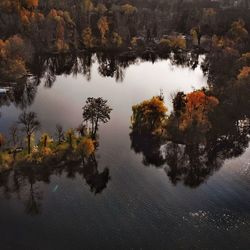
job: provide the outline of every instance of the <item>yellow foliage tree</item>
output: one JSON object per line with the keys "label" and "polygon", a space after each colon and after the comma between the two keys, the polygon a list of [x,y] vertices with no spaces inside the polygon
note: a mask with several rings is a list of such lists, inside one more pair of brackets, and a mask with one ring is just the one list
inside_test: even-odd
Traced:
{"label": "yellow foliage tree", "polygon": [[26,73],[27,72],[25,62],[28,58],[27,50],[25,49],[25,45],[24,41],[20,36],[16,35],[12,37],[11,37],[7,40],[6,41],[0,40],[0,74],[1,74],[3,78],[10,79],[17,79],[23,77]]}
{"label": "yellow foliage tree", "polygon": [[92,33],[92,31],[90,27],[88,27],[84,29],[82,35],[82,39],[83,43],[86,48],[93,48],[94,46],[94,39]]}
{"label": "yellow foliage tree", "polygon": [[94,153],[95,149],[94,141],[92,139],[83,137],[77,147],[78,152],[84,157],[88,158],[88,157]]}
{"label": "yellow foliage tree", "polygon": [[125,4],[121,6],[121,10],[124,14],[128,15],[132,15],[136,13],[137,12],[137,8],[130,4]]}
{"label": "yellow foliage tree", "polygon": [[113,31],[112,38],[112,44],[116,46],[116,47],[120,47],[121,46],[123,42],[122,38],[118,33],[114,32]]}
{"label": "yellow foliage tree", "polygon": [[139,104],[132,107],[133,114],[131,118],[132,127],[134,131],[136,131],[140,133],[149,133],[154,134],[161,133],[162,131],[163,126],[166,120],[166,115],[167,109],[161,96],[156,96],[148,100],[146,100]]}

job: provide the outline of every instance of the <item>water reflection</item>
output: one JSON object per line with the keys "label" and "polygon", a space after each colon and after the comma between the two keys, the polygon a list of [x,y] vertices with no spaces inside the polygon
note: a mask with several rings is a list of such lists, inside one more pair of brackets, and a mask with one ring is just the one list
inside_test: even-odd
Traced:
{"label": "water reflection", "polygon": [[[209,90],[194,91],[187,95],[182,92],[178,92],[173,99],[173,110],[167,120],[166,131],[164,135],[152,135],[149,137],[143,136],[132,128],[130,136],[131,142],[131,147],[135,152],[143,154],[143,161],[144,165],[152,165],[156,167],[160,166],[164,168],[167,175],[174,185],[181,182],[190,187],[197,187],[206,181],[213,172],[221,168],[225,160],[230,158],[237,157],[244,153],[245,149],[249,146],[250,134],[249,91],[249,85],[246,80],[236,77],[242,65],[242,60],[237,53],[227,53],[224,51],[214,51],[207,55],[202,63],[202,68],[204,72],[208,77]],[[177,64],[186,65],[192,68],[197,67],[198,57],[194,54],[177,54],[169,56],[173,64]]]}
{"label": "water reflection", "polygon": [[[212,70],[209,74],[209,79],[216,79],[210,82],[211,92],[219,99],[220,103],[213,114],[208,118],[212,128],[207,131],[203,132],[195,127],[185,134],[175,129],[174,124],[178,124],[178,108],[174,108],[170,116],[172,120],[172,130],[168,127],[168,135],[145,135],[132,130],[129,134],[132,150],[137,154],[142,155],[142,163],[146,166],[152,165],[158,168],[164,168],[168,178],[175,186],[180,182],[187,186],[194,188],[199,186],[207,180],[216,171],[221,168],[225,160],[241,155],[248,146],[250,133],[249,112],[249,89],[245,86],[235,89],[229,82],[222,93],[214,82],[220,78]],[[98,61],[98,72],[103,77],[110,77],[118,81],[124,81],[125,71],[129,66],[144,60],[152,63],[163,58],[146,52],[140,59],[132,54],[110,55],[100,53],[96,55],[88,54],[78,56],[71,54],[48,56],[38,56],[35,63],[30,66],[31,76],[12,85],[12,90],[6,95],[0,95],[0,106],[13,104],[20,109],[25,109],[33,103],[38,92],[38,88],[41,84],[50,89],[56,80],[57,76],[71,74],[75,77],[79,74],[84,75],[89,82],[91,78],[91,70],[94,62]],[[26,167],[1,174],[0,179],[0,184],[3,195],[9,199],[14,192],[23,200],[26,207],[26,212],[30,214],[41,214],[43,197],[42,190],[38,189],[38,182],[50,183],[50,178],[55,175],[65,175],[69,178],[81,177],[88,186],[91,192],[96,194],[104,191],[111,178],[109,167],[101,171],[94,155],[88,161],[63,164],[59,167],[49,166],[35,169]],[[199,62],[199,54],[193,53],[168,54],[163,57],[168,58],[172,64],[195,69]],[[204,71],[211,67],[216,68],[214,64],[206,58],[203,64]],[[130,105],[127,109],[131,109]]]}
{"label": "water reflection", "polygon": [[224,160],[239,156],[244,153],[245,149],[248,147],[250,139],[250,126],[249,119],[242,121],[245,126],[235,126],[234,130],[228,131],[221,135],[215,133],[216,129],[206,137],[206,143],[194,143],[193,139],[186,141],[180,141],[178,142],[165,140],[156,136],[146,136],[138,134],[132,132],[130,135],[131,143],[131,148],[137,153],[143,154],[143,164],[147,166],[151,165],[157,167],[163,167],[171,182],[175,185],[179,182],[181,182],[185,185],[191,187],[197,187],[208,179],[213,173],[215,171],[219,169],[223,166]]}
{"label": "water reflection", "polygon": [[1,173],[0,178],[0,193],[4,198],[9,199],[14,195],[18,197],[24,204],[26,213],[31,215],[35,215],[40,214],[42,210],[43,190],[39,189],[42,186],[38,183],[44,182],[43,183],[49,184],[52,176],[67,176],[67,178],[73,179],[81,177],[84,181],[89,187],[90,191],[95,194],[99,194],[103,192],[107,187],[108,182],[111,180],[110,171],[106,166],[103,170],[100,170],[95,155],[92,155],[87,161],[83,162],[77,162],[79,161],[59,165],[55,166],[51,164],[38,167],[24,166],[7,172]]}
{"label": "water reflection", "polygon": [[89,53],[85,53],[81,55],[69,54],[51,55],[47,56],[37,55],[33,62],[29,66],[30,77],[24,78],[13,84],[9,84],[12,90],[6,95],[0,95],[0,105],[10,105],[12,102],[17,108],[25,109],[33,103],[36,95],[38,86],[43,83],[46,88],[51,88],[59,75],[71,75],[76,76],[80,74],[85,76],[89,82],[91,79],[91,74],[93,63],[98,62],[98,73],[103,77],[109,77],[113,78],[118,82],[123,82],[125,75],[125,71],[130,65],[137,64],[140,62],[145,61],[154,63],[158,60],[165,59],[169,59],[172,64],[185,67],[189,67],[194,69],[198,66],[199,60],[199,54],[197,53],[184,52],[172,54],[161,55],[161,56],[147,52],[140,58],[136,57],[132,52],[130,53],[127,52],[119,55],[102,53],[93,54]]}

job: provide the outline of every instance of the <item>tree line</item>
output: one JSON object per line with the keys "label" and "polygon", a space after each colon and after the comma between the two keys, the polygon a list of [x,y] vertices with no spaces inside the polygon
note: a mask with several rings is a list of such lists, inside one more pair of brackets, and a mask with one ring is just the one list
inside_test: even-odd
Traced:
{"label": "tree line", "polygon": [[20,78],[28,72],[27,67],[31,61],[34,54],[41,53],[66,53],[77,51],[109,50],[113,51],[128,50],[156,50],[163,54],[170,49],[186,49],[204,43],[204,38],[208,43],[215,36],[219,37],[227,35],[232,23],[236,25],[232,28],[237,31],[234,35],[243,36],[237,30],[241,24],[235,23],[239,20],[243,22],[246,30],[250,29],[250,19],[248,1],[242,1],[242,4],[236,7],[224,1],[219,2],[209,1],[182,1],[176,0],[170,1],[142,1],[138,0],[130,1],[119,0],[115,1],[79,0],[2,0],[0,4],[0,52],[1,78],[7,80]]}

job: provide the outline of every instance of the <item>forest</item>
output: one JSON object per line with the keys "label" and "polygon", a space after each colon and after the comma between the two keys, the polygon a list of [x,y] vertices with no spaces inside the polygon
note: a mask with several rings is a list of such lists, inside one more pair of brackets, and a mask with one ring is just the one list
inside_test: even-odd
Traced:
{"label": "forest", "polygon": [[212,50],[215,44],[220,47],[227,42],[224,46],[240,48],[241,52],[247,50],[241,46],[249,45],[249,36],[247,32],[250,28],[249,1],[201,1],[197,0],[189,1],[182,0],[162,1],[142,1],[136,0],[132,1],[84,0],[2,0],[0,4],[0,73],[2,81],[16,80],[26,76],[31,72],[28,66],[32,65],[38,55],[53,54],[82,53],[86,52],[107,51],[117,54],[125,53],[126,57],[147,54],[155,54],[161,57],[172,51],[183,50],[196,50],[200,53],[206,53]]}

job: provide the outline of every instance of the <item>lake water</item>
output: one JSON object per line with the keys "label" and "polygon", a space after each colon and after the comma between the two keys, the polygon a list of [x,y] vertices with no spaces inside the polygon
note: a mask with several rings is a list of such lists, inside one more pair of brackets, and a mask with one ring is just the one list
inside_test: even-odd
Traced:
{"label": "lake water", "polygon": [[[134,151],[131,147],[130,132],[130,118],[133,105],[159,94],[162,90],[169,112],[172,108],[171,96],[178,91],[190,92],[207,85],[207,80],[199,66],[194,70],[187,67],[172,65],[168,59],[153,63],[149,62],[139,62],[129,66],[124,73],[124,80],[120,82],[111,77],[102,77],[98,71],[99,64],[95,61],[92,66],[91,81],[81,74],[59,75],[51,88],[44,87],[44,78],[37,88],[34,100],[27,109],[37,112],[43,130],[54,134],[56,124],[61,124],[66,129],[71,127],[75,128],[82,122],[82,107],[88,97],[102,97],[107,100],[112,109],[111,120],[100,127],[99,136],[100,145],[96,157],[100,174],[105,168],[109,169],[110,178],[100,192],[95,194],[84,177],[77,173],[70,176],[67,172],[51,175],[47,183],[40,180],[33,181],[32,190],[29,182],[21,180],[21,188],[9,190],[2,183],[0,205],[0,229],[1,249],[158,249],[249,249],[250,239],[250,148],[238,157],[225,160],[220,168],[210,173],[204,182],[194,188],[180,182],[173,184],[166,173],[167,166],[156,167],[152,164],[144,164],[143,155]],[[9,104],[1,107],[1,132],[7,134],[9,126],[18,119],[18,115],[22,112],[20,105]],[[29,213],[30,202],[35,203],[37,214]],[[13,182],[11,174],[8,182]]]}

